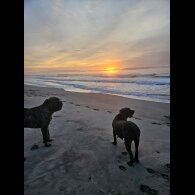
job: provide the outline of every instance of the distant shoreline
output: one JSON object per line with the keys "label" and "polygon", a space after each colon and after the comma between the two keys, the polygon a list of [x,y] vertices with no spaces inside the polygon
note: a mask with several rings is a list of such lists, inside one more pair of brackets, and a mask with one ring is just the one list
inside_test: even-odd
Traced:
{"label": "distant shoreline", "polygon": [[41,86],[33,84],[25,84],[24,82],[24,86],[31,86],[43,88],[51,88],[65,90],[63,91],[74,93],[80,93],[93,94],[97,94],[110,95],[120,97],[131,99],[143,101],[158,103],[170,104],[170,102],[169,101],[165,102],[166,101],[160,101],[159,99],[159,101],[144,99],[133,96],[132,97],[125,95],[113,94],[109,93],[95,92],[84,91],[74,90],[69,90],[62,88],[51,86]]}

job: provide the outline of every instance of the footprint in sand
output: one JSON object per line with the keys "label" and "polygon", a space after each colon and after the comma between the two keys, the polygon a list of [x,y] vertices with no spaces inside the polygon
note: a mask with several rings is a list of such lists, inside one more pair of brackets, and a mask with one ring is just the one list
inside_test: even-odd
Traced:
{"label": "footprint in sand", "polygon": [[76,131],[83,131],[83,129],[81,128],[77,128]]}
{"label": "footprint in sand", "polygon": [[87,108],[92,108],[89,106],[84,106]]}
{"label": "footprint in sand", "polygon": [[137,117],[133,117],[133,118],[138,120],[142,120],[142,119]]}
{"label": "footprint in sand", "polygon": [[122,152],[123,155],[128,155],[128,153],[126,152]]}
{"label": "footprint in sand", "polygon": [[167,126],[170,126],[170,123],[166,123]]}
{"label": "footprint in sand", "polygon": [[119,155],[116,157],[121,160],[122,158],[123,160],[123,156]]}
{"label": "footprint in sand", "polygon": [[148,173],[155,174],[157,172],[155,171],[154,170],[150,168],[146,168],[146,169]]}
{"label": "footprint in sand", "polygon": [[163,116],[166,118],[170,120],[170,116]]}
{"label": "footprint in sand", "polygon": [[34,144],[31,148],[31,150],[35,150],[39,148],[38,145]]}
{"label": "footprint in sand", "polygon": [[93,110],[95,111],[99,111],[99,109],[94,108]]}
{"label": "footprint in sand", "polygon": [[158,176],[158,175],[164,178],[165,179],[169,180],[169,176],[166,174],[160,173],[150,168],[146,168],[147,172],[151,174],[154,174]]}
{"label": "footprint in sand", "polygon": [[119,169],[123,170],[121,171],[126,171],[127,169],[122,165],[117,166],[119,167]]}
{"label": "footprint in sand", "polygon": [[169,176],[166,174],[161,174],[161,176],[165,179],[169,180]]}
{"label": "footprint in sand", "polygon": [[[122,163],[123,164],[125,163],[128,164],[130,167],[131,165],[129,165],[129,162],[126,162],[126,160],[125,159],[126,157],[123,157],[129,154],[127,152],[121,152],[122,153],[122,155],[119,155],[117,156],[118,159],[117,159],[117,162],[119,163],[119,166],[118,166],[121,170],[125,171],[126,170],[126,167],[124,167],[123,165],[120,165]],[[123,155],[123,156],[122,156]]]}
{"label": "footprint in sand", "polygon": [[71,104],[75,104],[73,102],[69,102]]}
{"label": "footprint in sand", "polygon": [[170,164],[168,162],[165,166],[168,168],[170,168]]}
{"label": "footprint in sand", "polygon": [[121,160],[119,159],[116,160],[118,161],[116,162],[121,163]]}
{"label": "footprint in sand", "polygon": [[78,104],[74,105],[77,106],[81,106]]}
{"label": "footprint in sand", "polygon": [[66,122],[74,122],[74,120],[66,120]]}
{"label": "footprint in sand", "polygon": [[158,191],[149,187],[149,186],[141,184],[140,187],[140,191],[147,194],[148,195],[158,195]]}
{"label": "footprint in sand", "polygon": [[161,123],[153,122],[150,124],[162,125]]}
{"label": "footprint in sand", "polygon": [[88,178],[88,181],[92,181],[92,177],[90,175]]}

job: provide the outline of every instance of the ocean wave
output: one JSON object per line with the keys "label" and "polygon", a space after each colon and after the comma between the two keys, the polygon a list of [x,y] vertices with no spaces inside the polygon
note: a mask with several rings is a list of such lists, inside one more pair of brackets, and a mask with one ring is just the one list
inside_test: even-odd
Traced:
{"label": "ocean wave", "polygon": [[100,78],[92,76],[78,77],[61,77],[41,76],[43,75],[35,76],[25,76],[24,83],[27,84],[34,85],[42,87],[49,87],[62,88],[68,91],[89,92],[111,94],[128,97],[132,97],[136,98],[141,99],[164,102],[169,102],[170,96],[169,87],[170,89],[170,79],[166,77],[160,77],[156,74],[149,78],[104,78]]}
{"label": "ocean wave", "polygon": [[64,84],[65,83],[58,82],[57,84],[61,85],[66,88],[65,86],[71,86],[71,87],[85,90],[93,92],[107,93],[111,94],[126,95],[140,96],[145,97],[143,96],[148,97],[169,97],[169,95],[167,94],[160,94],[148,93],[136,92],[132,92],[118,91],[117,89],[115,90],[99,88],[100,87],[92,87],[79,84],[72,84],[68,83]]}
{"label": "ocean wave", "polygon": [[105,79],[69,79],[49,78],[45,77],[47,78],[39,78],[39,82],[40,81],[44,80],[44,82],[59,82],[61,84],[65,84],[65,82],[85,82],[89,83],[93,82],[98,83],[120,83],[126,84],[125,83],[129,84],[132,83],[142,85],[170,85],[170,80],[168,79],[162,79],[156,80],[158,79],[150,80],[121,80]]}
{"label": "ocean wave", "polygon": [[[163,73],[159,74],[160,73],[138,73],[140,74],[134,73],[121,73],[120,75],[120,73],[112,75],[108,75],[104,73],[105,74],[101,73],[97,73],[99,74],[95,74],[91,75],[94,77],[101,78],[107,78],[105,77],[110,78],[143,78],[148,77],[152,78],[152,77],[156,78],[154,77],[163,78],[170,78],[170,76],[167,72],[167,74]],[[80,74],[81,73],[75,74],[71,72],[70,73],[54,74],[48,75],[50,76],[46,75],[37,75],[35,76],[43,78],[45,77],[45,78],[49,77],[53,78],[52,77],[64,78],[62,77],[87,77],[90,75],[86,73]],[[28,76],[30,76],[29,74]]]}

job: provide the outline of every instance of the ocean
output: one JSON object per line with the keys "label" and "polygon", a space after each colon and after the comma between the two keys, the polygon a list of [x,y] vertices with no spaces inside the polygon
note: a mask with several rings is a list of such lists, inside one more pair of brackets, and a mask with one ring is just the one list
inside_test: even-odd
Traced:
{"label": "ocean", "polygon": [[71,72],[60,74],[36,75],[24,75],[24,84],[37,86],[44,87],[49,87],[62,88],[67,91],[80,92],[84,92],[88,93],[90,92],[97,93],[112,94],[125,97],[144,100],[158,102],[170,103],[170,77],[169,72],[161,72],[135,73],[130,73],[127,71],[121,71],[120,73],[116,74],[102,72],[93,74],[90,72],[81,71],[79,72]]}

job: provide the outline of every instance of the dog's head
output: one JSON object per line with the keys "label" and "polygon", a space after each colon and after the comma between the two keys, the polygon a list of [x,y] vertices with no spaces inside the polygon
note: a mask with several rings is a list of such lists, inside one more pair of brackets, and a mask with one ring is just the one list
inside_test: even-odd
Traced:
{"label": "dog's head", "polygon": [[45,100],[43,104],[43,106],[46,106],[50,112],[53,112],[51,113],[58,111],[62,109],[63,104],[61,100],[59,98],[55,97],[50,97],[50,98]]}
{"label": "dog's head", "polygon": [[122,108],[120,111],[120,115],[121,113],[124,117],[125,115],[125,118],[129,118],[127,117],[131,118],[133,115],[135,111],[130,109],[131,108]]}

